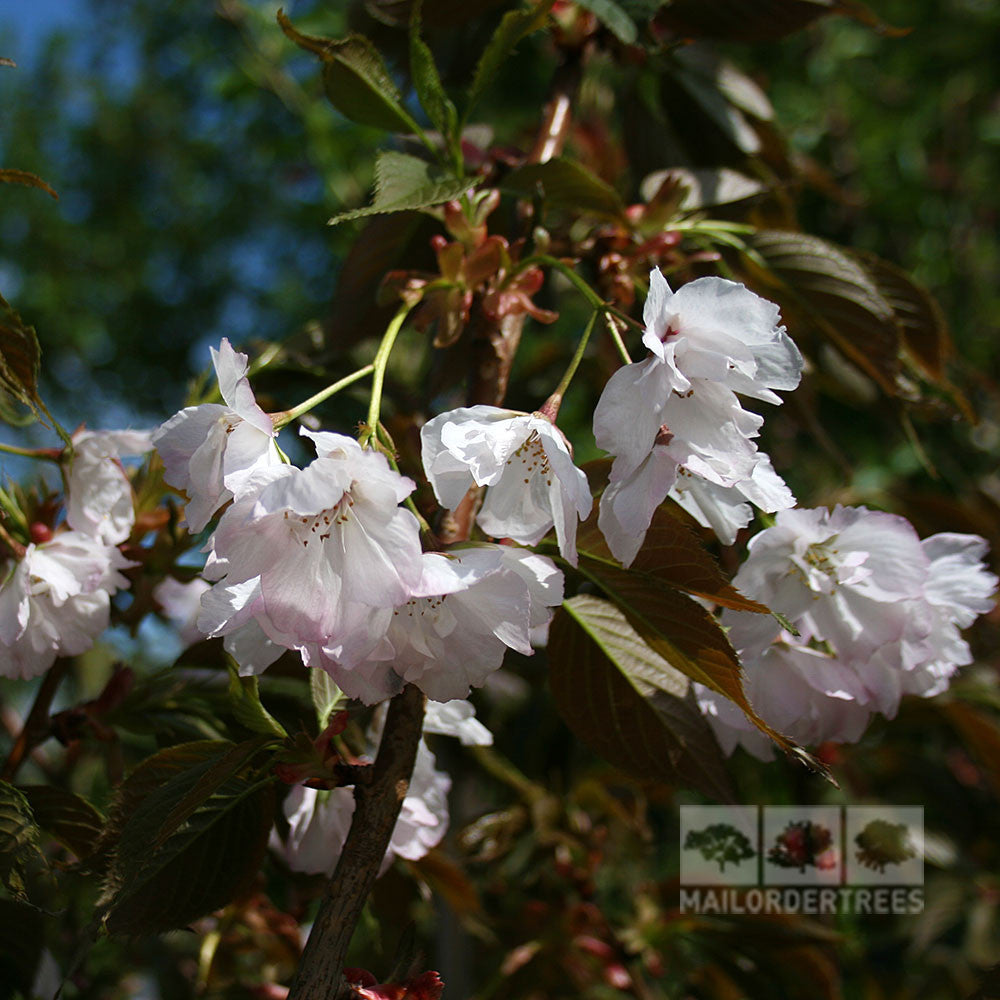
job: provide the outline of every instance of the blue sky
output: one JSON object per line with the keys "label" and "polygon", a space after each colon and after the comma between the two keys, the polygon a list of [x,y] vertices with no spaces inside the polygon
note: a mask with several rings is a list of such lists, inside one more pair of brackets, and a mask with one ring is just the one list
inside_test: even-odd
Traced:
{"label": "blue sky", "polygon": [[79,19],[84,6],[81,0],[0,0],[0,38],[3,48],[0,54],[13,59],[20,65],[27,66],[31,64],[46,36],[54,30],[70,27]]}

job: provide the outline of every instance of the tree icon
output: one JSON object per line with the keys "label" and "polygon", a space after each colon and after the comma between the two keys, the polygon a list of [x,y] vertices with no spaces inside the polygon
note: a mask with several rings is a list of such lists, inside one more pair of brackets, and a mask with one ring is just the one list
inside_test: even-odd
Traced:
{"label": "tree icon", "polygon": [[837,853],[831,832],[825,825],[808,820],[789,822],[784,831],[775,838],[775,842],[768,852],[768,862],[783,868],[797,868],[804,873],[807,866],[823,870],[831,870],[837,866]]}
{"label": "tree icon", "polygon": [[689,830],[684,843],[684,850],[698,850],[704,859],[718,864],[720,873],[724,872],[726,864],[737,864],[754,856],[756,853],[746,835],[730,824],[722,823],[713,823],[701,830]]}
{"label": "tree icon", "polygon": [[861,865],[884,874],[887,864],[901,865],[904,861],[916,857],[916,850],[910,839],[908,826],[903,823],[895,824],[883,819],[876,819],[869,822],[855,838],[855,842],[858,847],[856,857]]}

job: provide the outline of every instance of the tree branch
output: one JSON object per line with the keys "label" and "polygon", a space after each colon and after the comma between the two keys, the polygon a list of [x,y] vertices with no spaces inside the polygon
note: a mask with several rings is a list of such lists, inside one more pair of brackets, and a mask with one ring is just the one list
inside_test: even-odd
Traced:
{"label": "tree branch", "polygon": [[347,1000],[352,992],[342,981],[341,972],[353,932],[376,879],[403,801],[407,793],[422,728],[425,698],[418,688],[410,685],[391,700],[370,783],[356,785],[354,791],[356,806],[349,833],[336,869],[328,883],[287,1000]]}
{"label": "tree branch", "polygon": [[50,708],[57,689],[68,669],[70,662],[69,658],[58,658],[44,677],[20,732],[0,773],[0,780],[11,782],[27,756],[33,749],[46,739],[50,731]]}

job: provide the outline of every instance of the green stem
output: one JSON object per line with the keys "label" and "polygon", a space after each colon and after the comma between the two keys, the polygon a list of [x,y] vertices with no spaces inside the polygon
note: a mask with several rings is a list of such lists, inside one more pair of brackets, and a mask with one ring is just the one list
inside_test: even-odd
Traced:
{"label": "green stem", "polygon": [[554,423],[564,396],[582,359],[596,320],[599,313],[595,310],[591,315],[578,344],[575,352],[559,384],[539,411]]}
{"label": "green stem", "polygon": [[328,386],[293,408],[278,414],[271,414],[275,430],[279,430],[338,392],[363,378],[375,370],[374,364],[369,364]]}
{"label": "green stem", "polygon": [[37,401],[38,406],[45,415],[51,422],[52,426],[65,445],[67,453],[67,457],[71,457],[73,452],[73,443],[70,435],[59,423],[51,413],[43,401],[39,398]]}
{"label": "green stem", "polygon": [[384,334],[372,364],[373,376],[366,434],[363,442],[371,440],[377,433],[379,422],[385,371],[396,337],[412,307],[404,302],[391,320]]}
{"label": "green stem", "polygon": [[609,312],[605,312],[605,318],[607,327],[610,335],[621,357],[625,364],[631,364],[631,358],[619,331],[615,317]]}
{"label": "green stem", "polygon": [[49,448],[29,449],[3,443],[0,443],[0,452],[3,452],[23,457],[53,461],[57,463],[60,461],[61,450]]}

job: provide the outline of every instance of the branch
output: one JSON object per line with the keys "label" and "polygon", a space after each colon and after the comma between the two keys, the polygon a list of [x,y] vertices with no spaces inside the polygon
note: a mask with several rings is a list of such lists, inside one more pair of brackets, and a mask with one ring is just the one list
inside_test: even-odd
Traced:
{"label": "branch", "polygon": [[287,1000],[346,1000],[352,994],[340,977],[352,935],[378,874],[409,783],[415,760],[424,714],[424,695],[410,684],[390,702],[382,738],[369,783],[355,785],[354,793],[356,806],[349,833],[336,869],[328,883]]}
{"label": "branch", "polygon": [[28,715],[6,761],[0,771],[0,780],[12,782],[24,760],[30,752],[47,738],[50,732],[50,708],[57,689],[68,669],[70,662],[69,658],[58,658],[44,677]]}

